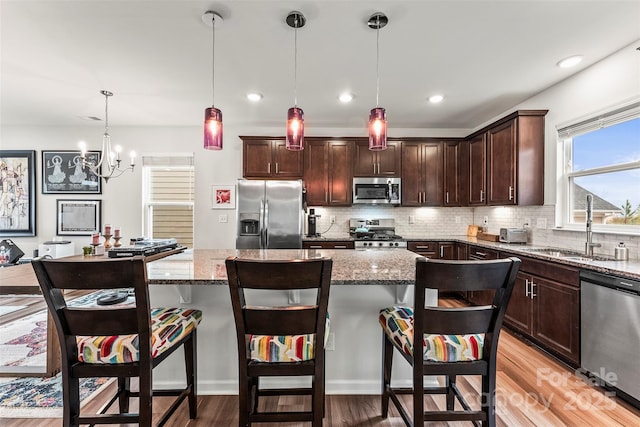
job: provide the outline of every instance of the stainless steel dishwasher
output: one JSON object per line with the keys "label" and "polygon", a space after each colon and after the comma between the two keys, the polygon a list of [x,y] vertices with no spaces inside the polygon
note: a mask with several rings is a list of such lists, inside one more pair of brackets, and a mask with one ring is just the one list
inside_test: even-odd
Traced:
{"label": "stainless steel dishwasher", "polygon": [[583,270],[580,275],[581,281],[581,366],[585,369],[634,399],[636,406],[640,400],[640,366],[637,361],[640,354],[640,281],[631,280]]}

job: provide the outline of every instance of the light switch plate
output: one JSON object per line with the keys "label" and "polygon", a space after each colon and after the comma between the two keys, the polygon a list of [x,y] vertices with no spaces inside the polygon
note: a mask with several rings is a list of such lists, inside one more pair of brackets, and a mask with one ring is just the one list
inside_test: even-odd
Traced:
{"label": "light switch plate", "polygon": [[414,224],[415,222],[415,216],[413,215],[409,215],[409,224]]}
{"label": "light switch plate", "polygon": [[220,214],[219,217],[219,223],[226,223],[228,222],[228,218],[227,214]]}
{"label": "light switch plate", "polygon": [[335,224],[336,220],[336,219],[335,215],[331,215],[330,218],[330,224]]}

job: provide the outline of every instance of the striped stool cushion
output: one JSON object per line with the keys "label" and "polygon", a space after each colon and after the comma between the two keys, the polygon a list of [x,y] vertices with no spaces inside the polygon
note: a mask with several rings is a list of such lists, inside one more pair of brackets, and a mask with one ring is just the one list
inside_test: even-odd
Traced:
{"label": "striped stool cushion", "polygon": [[[260,335],[248,335],[248,341],[251,361],[272,363],[281,362],[297,362],[315,359],[314,345],[315,339],[315,334],[303,334],[305,335],[282,336]],[[325,326],[325,344],[328,337],[330,326],[330,322],[329,315],[327,314]]]}
{"label": "striped stool cushion", "polygon": [[[424,334],[424,361],[447,362],[470,361],[482,359],[483,351],[484,334],[454,335]],[[413,311],[412,307],[395,306],[385,308],[380,311],[379,320],[384,332],[399,350],[411,357],[413,353],[413,344],[414,340],[413,331]]]}
{"label": "striped stool cushion", "polygon": [[[152,346],[151,351],[154,358],[166,351],[194,330],[203,318],[201,310],[174,308],[151,308]],[[139,343],[138,334],[133,335],[95,336],[77,337],[78,360],[85,363],[104,364],[114,364],[135,362],[139,360]]]}

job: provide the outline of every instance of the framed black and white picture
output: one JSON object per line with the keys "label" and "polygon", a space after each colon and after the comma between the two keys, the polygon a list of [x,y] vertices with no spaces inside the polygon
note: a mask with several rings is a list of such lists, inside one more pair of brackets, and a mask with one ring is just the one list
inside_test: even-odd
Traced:
{"label": "framed black and white picture", "polygon": [[101,231],[101,200],[63,200],[57,199],[57,235],[76,235],[80,236],[92,234]]}
{"label": "framed black and white picture", "polygon": [[[101,178],[94,173],[90,168],[84,165],[82,159],[80,151],[42,151],[42,194],[102,194],[101,182]],[[98,164],[100,160],[100,151],[88,151],[86,154],[86,162],[94,164]]]}
{"label": "framed black and white picture", "polygon": [[36,236],[35,184],[35,150],[0,150],[0,237]]}

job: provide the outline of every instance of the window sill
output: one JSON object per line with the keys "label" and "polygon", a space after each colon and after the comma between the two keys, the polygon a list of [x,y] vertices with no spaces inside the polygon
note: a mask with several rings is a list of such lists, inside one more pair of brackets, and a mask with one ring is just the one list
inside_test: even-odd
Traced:
{"label": "window sill", "polygon": [[[630,229],[621,227],[599,227],[594,225],[591,231],[595,234],[617,235],[632,236],[640,236],[640,226],[630,226],[634,229]],[[559,226],[551,228],[552,231],[566,231],[575,232],[586,233],[585,225],[568,225],[564,226]]]}

